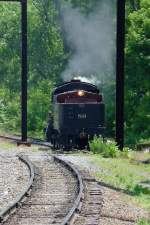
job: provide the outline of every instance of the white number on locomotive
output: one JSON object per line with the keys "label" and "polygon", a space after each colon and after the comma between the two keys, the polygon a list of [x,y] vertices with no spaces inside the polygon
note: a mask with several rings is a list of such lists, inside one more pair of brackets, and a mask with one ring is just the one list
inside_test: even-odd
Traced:
{"label": "white number on locomotive", "polygon": [[86,119],[87,117],[87,115],[85,114],[78,114],[78,119]]}

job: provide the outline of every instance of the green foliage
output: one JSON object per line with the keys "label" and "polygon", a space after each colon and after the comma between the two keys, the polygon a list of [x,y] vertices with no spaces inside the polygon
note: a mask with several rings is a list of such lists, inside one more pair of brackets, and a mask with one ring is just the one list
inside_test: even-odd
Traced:
{"label": "green foliage", "polygon": [[149,0],[140,1],[140,6],[138,10],[130,11],[127,20],[126,48],[126,92],[125,100],[126,104],[125,110],[126,130],[126,144],[134,144],[138,142],[141,138],[145,139],[149,138],[150,130],[150,126],[147,124],[150,124],[150,82],[149,78],[150,64],[150,57],[149,55],[150,47],[150,1]]}
{"label": "green foliage", "polygon": [[0,128],[4,128],[10,131],[10,130],[14,130],[18,131],[21,123],[20,122],[20,99],[18,95],[17,94],[6,89],[0,89]]}
{"label": "green foliage", "polygon": [[140,185],[136,184],[135,186],[134,184],[133,190],[133,194],[136,195],[145,194],[149,195],[150,194],[150,190],[146,188],[141,187]]}
{"label": "green foliage", "polygon": [[46,128],[48,117],[48,112],[50,112],[51,108],[51,94],[53,89],[53,85],[50,81],[46,80],[43,80],[38,87],[30,90],[29,94],[29,98],[28,107],[29,107],[28,112],[28,116],[29,120],[28,125],[29,130],[33,133],[37,133],[39,137],[40,136],[43,134],[43,130],[45,126]]}
{"label": "green foliage", "polygon": [[4,84],[6,88],[10,88],[11,91],[19,91],[20,81],[20,51],[19,44],[20,38],[19,40],[20,26],[19,20],[20,16],[20,9],[19,4],[14,3],[13,5],[9,3],[2,4],[4,3],[0,2],[0,13],[1,17],[0,22],[0,70],[0,85]]}
{"label": "green foliage", "polygon": [[150,221],[144,220],[146,219],[141,219],[138,223],[137,225],[150,225]]}
{"label": "green foliage", "polygon": [[60,26],[58,22],[57,14],[53,0],[46,0],[42,1],[34,0],[35,1],[30,0],[29,8],[28,12],[29,22],[29,27],[28,31],[29,35],[29,63],[30,61],[29,70],[29,81],[32,86],[36,86],[40,81],[44,79],[48,79],[52,81],[60,81],[60,75],[64,67],[67,55],[64,49],[63,38],[61,37]]}
{"label": "green foliage", "polygon": [[103,156],[105,157],[109,157],[114,158],[119,156],[119,150],[116,142],[114,141],[110,141],[112,142],[107,142],[106,145],[107,147],[105,152],[103,152]]}
{"label": "green foliage", "polygon": [[[43,128],[46,127],[47,121],[48,113],[51,109],[51,95],[53,88],[53,84],[48,80],[44,80],[36,87],[38,88],[33,88],[29,90],[28,97],[28,125],[29,133],[33,135],[34,134],[41,137],[43,133]],[[5,129],[9,131],[14,129],[15,133],[19,132],[21,123],[20,101],[20,95],[18,95],[18,93],[11,92],[5,88],[6,89],[0,89],[0,129],[6,128]]]}
{"label": "green foliage", "polygon": [[139,145],[140,143],[145,144],[150,144],[150,137],[146,139],[140,139]]}
{"label": "green foliage", "polygon": [[106,143],[104,142],[102,137],[95,136],[94,139],[89,142],[90,149],[94,154],[99,153],[104,157],[108,158],[109,157],[113,158],[118,157],[119,153],[118,146],[117,148],[116,142],[112,141],[106,142]]}
{"label": "green foliage", "polygon": [[90,150],[95,154],[98,153],[102,153],[106,151],[106,145],[103,141],[103,138],[99,136],[94,136],[93,140],[89,141]]}
{"label": "green foliage", "polygon": [[126,147],[122,150],[124,151],[119,151],[117,144],[115,141],[111,141],[109,140],[106,142],[104,142],[103,138],[100,136],[94,136],[93,140],[89,141],[90,150],[95,154],[100,154],[104,157],[109,158],[109,157],[111,158],[122,157],[120,158],[131,159],[132,157],[132,150],[130,148]]}
{"label": "green foliage", "polygon": [[122,152],[121,150],[119,154],[120,156],[121,157],[127,159],[131,159],[132,157],[132,149],[128,148],[129,147],[124,147]]}

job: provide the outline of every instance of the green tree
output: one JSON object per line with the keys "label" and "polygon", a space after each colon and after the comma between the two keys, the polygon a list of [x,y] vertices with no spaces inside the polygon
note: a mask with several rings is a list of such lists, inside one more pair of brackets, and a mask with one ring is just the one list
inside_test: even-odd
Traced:
{"label": "green tree", "polygon": [[150,2],[147,0],[141,0],[140,3],[140,7],[138,10],[130,12],[128,16],[128,22],[127,20],[128,25],[126,39],[126,114],[125,112],[126,118],[126,128],[127,142],[131,142],[135,143],[141,138],[148,138],[150,133],[150,99],[150,73],[149,75],[150,67],[150,58],[149,54],[150,50]]}

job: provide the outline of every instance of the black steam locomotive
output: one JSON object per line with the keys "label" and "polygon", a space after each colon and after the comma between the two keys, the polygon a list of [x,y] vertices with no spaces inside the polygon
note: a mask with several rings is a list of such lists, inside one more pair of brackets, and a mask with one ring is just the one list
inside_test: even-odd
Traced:
{"label": "black steam locomotive", "polygon": [[62,148],[66,149],[77,148],[85,148],[88,144],[89,139],[92,139],[94,135],[102,135],[102,137],[104,133],[105,121],[105,107],[102,96],[99,92],[98,88],[95,85],[77,80],[72,80],[72,81],[64,83],[56,88],[53,93],[52,97],[53,107],[53,113],[49,116],[49,120],[48,125],[46,131],[46,139],[53,144],[54,148]]}

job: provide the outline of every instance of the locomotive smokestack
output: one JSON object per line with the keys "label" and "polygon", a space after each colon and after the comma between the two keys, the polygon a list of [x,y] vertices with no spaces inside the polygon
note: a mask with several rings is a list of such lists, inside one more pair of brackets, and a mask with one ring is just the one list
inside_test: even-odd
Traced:
{"label": "locomotive smokestack", "polygon": [[81,82],[81,80],[77,79],[72,79],[71,82]]}

